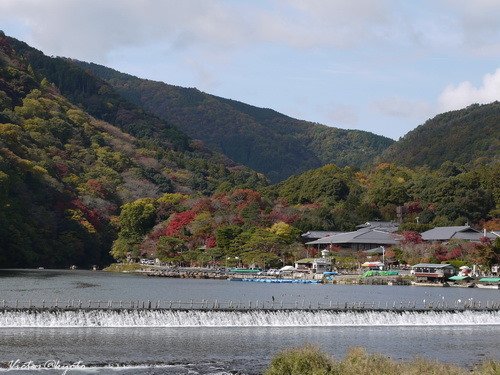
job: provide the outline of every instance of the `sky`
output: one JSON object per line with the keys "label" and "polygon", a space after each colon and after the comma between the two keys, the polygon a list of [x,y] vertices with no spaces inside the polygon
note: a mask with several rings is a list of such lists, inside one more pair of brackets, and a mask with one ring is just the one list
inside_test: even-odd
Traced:
{"label": "sky", "polygon": [[474,103],[488,103],[500,99],[500,0],[266,0],[0,0],[0,30],[31,45],[49,55],[69,57],[102,64],[133,75],[185,87],[195,87],[206,92],[261,107],[271,108],[290,116],[341,128],[364,130],[397,139],[438,113],[462,108]]}

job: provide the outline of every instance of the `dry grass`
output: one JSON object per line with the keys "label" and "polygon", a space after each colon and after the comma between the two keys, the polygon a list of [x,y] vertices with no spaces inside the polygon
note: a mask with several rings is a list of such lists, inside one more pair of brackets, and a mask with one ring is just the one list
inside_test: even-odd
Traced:
{"label": "dry grass", "polygon": [[305,346],[305,347],[286,350],[275,356],[265,374],[270,375],[392,375],[488,375],[500,375],[500,363],[495,361],[488,361],[476,368],[472,372],[457,366],[419,358],[411,361],[403,362],[398,362],[379,354],[369,354],[362,348],[351,348],[343,360],[335,360],[314,346]]}
{"label": "dry grass", "polygon": [[132,272],[148,267],[143,265],[135,263],[114,263],[103,269],[104,271],[113,272]]}

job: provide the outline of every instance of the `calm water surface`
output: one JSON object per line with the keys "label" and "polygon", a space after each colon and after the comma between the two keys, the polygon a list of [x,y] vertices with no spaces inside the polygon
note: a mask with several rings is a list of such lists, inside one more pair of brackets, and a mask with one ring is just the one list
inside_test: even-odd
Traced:
{"label": "calm water surface", "polygon": [[[261,374],[272,356],[281,349],[310,342],[337,357],[343,356],[349,347],[362,346],[371,352],[379,352],[396,359],[408,359],[418,356],[440,360],[470,367],[486,358],[500,359],[500,318],[491,325],[449,325],[445,323],[429,326],[392,326],[280,327],[215,327],[178,328],[168,327],[146,328],[133,327],[123,328],[0,328],[0,366],[6,367],[10,361],[43,363],[48,360],[59,360],[63,365],[81,361],[87,368],[83,371],[72,371],[68,373],[129,374],[225,374],[237,372],[248,374]],[[372,301],[443,300],[453,302],[472,298],[477,301],[499,301],[500,291],[474,289],[383,286],[356,286],[242,283],[228,281],[151,278],[141,276],[83,271],[22,271],[0,271],[0,300],[117,300],[232,300],[236,301],[257,300],[312,301]],[[46,370],[40,373],[62,374],[61,370]],[[34,373],[38,371],[16,371],[15,374]]]}

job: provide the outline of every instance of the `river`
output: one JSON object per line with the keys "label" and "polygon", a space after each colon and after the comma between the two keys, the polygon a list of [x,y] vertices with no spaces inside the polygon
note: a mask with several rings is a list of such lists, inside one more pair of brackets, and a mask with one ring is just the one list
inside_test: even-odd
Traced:
{"label": "river", "polygon": [[[9,365],[28,363],[41,364],[50,361],[65,366],[80,362],[81,370],[68,373],[129,374],[261,374],[273,355],[284,348],[311,343],[337,357],[342,357],[350,347],[361,346],[372,352],[378,352],[396,359],[410,359],[416,356],[440,360],[469,367],[487,358],[499,359],[500,312],[425,313],[356,312],[297,312],[269,311],[265,312],[147,311],[75,311],[52,313],[4,312],[0,313],[0,365],[7,373]],[[452,304],[458,301],[500,301],[499,290],[394,286],[317,285],[242,283],[219,280],[170,279],[87,271],[9,270],[0,272],[0,301],[30,301],[34,304],[44,301],[95,300],[134,301],[138,300],[165,301],[213,300],[224,301],[282,301],[286,303],[369,302],[393,304],[402,301],[440,301]],[[61,374],[63,369],[42,372]],[[35,373],[31,370],[14,373]]]}

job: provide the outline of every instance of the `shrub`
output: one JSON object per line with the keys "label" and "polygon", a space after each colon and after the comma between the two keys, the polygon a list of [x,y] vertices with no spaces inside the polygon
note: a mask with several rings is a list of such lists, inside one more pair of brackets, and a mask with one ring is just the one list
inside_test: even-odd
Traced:
{"label": "shrub", "polygon": [[331,374],[334,366],[333,360],[326,354],[322,352],[317,348],[313,346],[304,346],[306,347],[286,350],[275,356],[265,374],[268,375],[324,375]]}
{"label": "shrub", "polygon": [[453,365],[420,358],[405,362],[398,362],[380,354],[369,354],[362,348],[351,348],[343,360],[337,361],[313,346],[304,346],[306,347],[292,349],[281,352],[274,358],[265,374],[270,375],[386,375],[465,375],[469,374],[476,375],[493,375],[500,374],[500,363],[496,361],[487,361],[480,365],[472,371],[468,371],[462,368]]}

